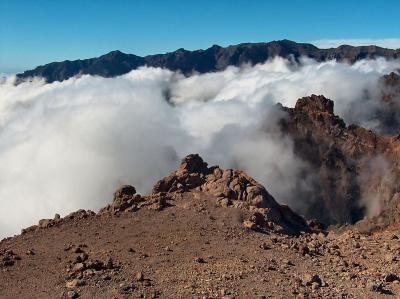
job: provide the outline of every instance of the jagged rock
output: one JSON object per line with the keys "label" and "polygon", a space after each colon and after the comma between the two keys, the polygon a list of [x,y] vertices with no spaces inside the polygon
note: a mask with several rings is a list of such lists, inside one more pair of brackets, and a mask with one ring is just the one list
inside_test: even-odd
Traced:
{"label": "jagged rock", "polygon": [[210,173],[207,165],[198,154],[189,155],[182,160],[180,166],[178,170],[169,176],[157,182],[153,188],[152,194],[162,193],[185,192],[194,189],[202,185],[205,181],[205,176]]}
{"label": "jagged rock", "polygon": [[386,172],[383,168],[385,161],[396,161],[398,154],[398,141],[396,145],[388,138],[380,136],[373,132],[355,125],[346,126],[343,120],[333,113],[333,101],[321,96],[313,95],[298,100],[294,108],[282,108],[288,115],[280,121],[282,131],[293,138],[295,154],[303,160],[307,162],[309,166],[303,175],[308,182],[308,190],[297,190],[300,204],[292,207],[309,218],[314,218],[326,224],[333,224],[354,223],[364,218],[368,211],[368,203],[362,200],[369,196],[381,198],[382,203],[391,201],[398,187],[387,177],[393,173],[397,175],[400,173],[397,163],[393,163]]}
{"label": "jagged rock", "polygon": [[127,185],[123,185],[114,192],[114,196],[112,204],[100,210],[99,213],[103,213],[108,212],[114,213],[128,211],[134,211],[138,209],[138,204],[144,201],[141,195],[136,194],[136,190],[133,186]]}
{"label": "jagged rock", "polygon": [[380,134],[396,136],[400,133],[400,74],[393,72],[382,77],[380,81],[381,92],[382,94],[380,102],[376,103],[375,108],[369,108],[374,110],[368,112],[373,115],[376,125],[374,129]]}
{"label": "jagged rock", "polygon": [[127,185],[122,186],[114,192],[114,198],[112,204],[104,208],[99,211],[100,214],[107,213],[129,212],[136,211],[142,208],[142,207],[146,207],[147,209],[159,211],[163,209],[167,206],[168,195],[164,192],[154,193],[147,196],[143,196],[136,194],[136,190],[133,186]]}
{"label": "jagged rock", "polygon": [[169,199],[168,195],[166,193],[160,192],[162,193],[152,194],[150,195],[145,197],[145,201],[144,201],[138,206],[141,207],[146,207],[151,210],[154,210],[159,211],[163,209],[167,206],[167,199]]}
{"label": "jagged rock", "polygon": [[[274,223],[287,233],[296,234],[302,231],[308,231],[309,228],[304,219],[295,213],[287,206],[278,204],[262,185],[257,182],[242,171],[229,169],[223,170],[217,166],[208,167],[208,164],[197,154],[192,154],[182,159],[179,169],[156,183],[152,190],[153,194],[157,194],[164,193],[168,194],[197,191],[206,193],[218,199],[218,204],[225,206],[232,205],[234,207],[254,211],[253,218],[243,224],[247,227],[253,229],[257,227],[261,229],[271,229],[269,222]],[[252,221],[255,225],[251,224]]]}

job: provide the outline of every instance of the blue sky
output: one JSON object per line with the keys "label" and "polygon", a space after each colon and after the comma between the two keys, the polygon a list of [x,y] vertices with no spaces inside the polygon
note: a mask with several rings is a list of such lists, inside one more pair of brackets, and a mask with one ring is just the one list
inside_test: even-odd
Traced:
{"label": "blue sky", "polygon": [[351,0],[344,1],[300,0],[273,1],[241,0],[164,1],[82,0],[57,1],[53,0],[0,0],[0,72],[10,73],[20,71],[53,61],[93,57],[118,49],[124,52],[142,55],[167,52],[182,47],[188,49],[206,48],[214,44],[225,46],[231,44],[287,39],[310,42],[317,41],[322,45],[335,44],[343,40],[356,43],[371,42],[379,39],[383,45],[391,38],[390,46],[400,44],[400,0],[373,1],[365,0],[361,1]]}

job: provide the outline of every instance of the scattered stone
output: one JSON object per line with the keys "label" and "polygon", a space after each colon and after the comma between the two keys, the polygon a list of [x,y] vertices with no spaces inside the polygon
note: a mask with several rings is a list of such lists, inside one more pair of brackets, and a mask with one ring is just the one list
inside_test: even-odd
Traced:
{"label": "scattered stone", "polygon": [[82,271],[86,269],[86,267],[84,263],[77,263],[73,266],[72,270],[75,272],[79,272]]}
{"label": "scattered stone", "polygon": [[254,222],[250,220],[246,220],[243,222],[243,226],[248,229],[253,230],[255,230],[257,228],[257,224]]}
{"label": "scattered stone", "polygon": [[383,285],[380,283],[372,283],[369,285],[369,289],[374,292],[382,293],[383,289]]}
{"label": "scattered stone", "polygon": [[72,249],[73,247],[73,245],[71,244],[66,244],[64,248],[64,251],[68,251]]}
{"label": "scattered stone", "polygon": [[95,271],[92,269],[88,269],[84,270],[82,274],[83,276],[84,277],[88,278],[93,276],[95,275]]}
{"label": "scattered stone", "polygon": [[385,255],[385,260],[390,263],[393,262],[397,261],[397,256],[391,253],[389,253]]}
{"label": "scattered stone", "polygon": [[317,283],[320,286],[322,286],[322,282],[321,278],[317,275],[305,274],[303,277],[303,284],[307,286],[311,286],[313,283]]}
{"label": "scattered stone", "polygon": [[225,197],[217,199],[217,205],[221,207],[227,208],[228,207],[232,204],[231,200]]}
{"label": "scattered stone", "polygon": [[85,281],[83,280],[78,279],[74,279],[70,281],[67,281],[66,283],[66,287],[69,288],[74,288],[85,285]]}
{"label": "scattered stone", "polygon": [[393,293],[389,290],[385,289],[382,283],[374,283],[374,282],[369,284],[368,289],[371,291],[382,294],[391,294]]}
{"label": "scattered stone", "polygon": [[387,274],[384,278],[384,281],[387,282],[389,282],[400,281],[400,279],[397,275],[390,273],[391,274]]}
{"label": "scattered stone", "polygon": [[144,280],[144,276],[143,272],[137,272],[135,275],[135,279],[138,281],[142,281]]}
{"label": "scattered stone", "polygon": [[84,252],[82,248],[78,246],[78,248],[77,246],[73,252],[76,253],[83,253]]}
{"label": "scattered stone", "polygon": [[292,261],[285,259],[284,258],[283,263],[289,266],[294,266],[294,263]]}
{"label": "scattered stone", "polygon": [[104,265],[105,267],[109,269],[113,269],[114,268],[114,264],[112,258],[110,257],[108,257],[105,262]]}
{"label": "scattered stone", "polygon": [[260,245],[260,248],[266,250],[268,250],[272,248],[266,243],[264,243]]}
{"label": "scattered stone", "polygon": [[320,288],[320,284],[316,282],[313,282],[311,285],[312,290],[314,290],[314,291],[319,289]]}
{"label": "scattered stone", "polygon": [[68,298],[72,298],[72,299],[80,297],[79,296],[79,295],[75,290],[71,290],[70,292],[69,290],[67,294]]}
{"label": "scattered stone", "polygon": [[120,291],[123,294],[132,294],[135,288],[135,285],[132,283],[128,283],[124,282],[119,285]]}
{"label": "scattered stone", "polygon": [[9,267],[14,266],[15,262],[22,259],[22,258],[11,250],[6,250],[1,254],[0,255],[1,258],[0,263],[0,268],[1,266],[5,267]]}
{"label": "scattered stone", "polygon": [[195,260],[195,262],[200,263],[206,263],[204,259],[200,257],[197,257]]}
{"label": "scattered stone", "polygon": [[304,255],[310,254],[310,250],[308,246],[306,245],[301,245],[299,248],[299,250],[301,254],[301,255],[305,256]]}
{"label": "scattered stone", "polygon": [[87,260],[88,259],[88,255],[87,254],[83,252],[84,253],[79,253],[81,254],[77,255],[75,260],[77,263],[81,263]]}

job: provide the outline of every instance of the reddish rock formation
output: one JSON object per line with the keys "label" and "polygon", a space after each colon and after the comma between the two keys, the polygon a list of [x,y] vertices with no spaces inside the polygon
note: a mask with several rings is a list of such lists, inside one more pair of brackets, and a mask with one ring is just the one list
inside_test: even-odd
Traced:
{"label": "reddish rock formation", "polygon": [[297,234],[302,231],[309,231],[309,228],[304,219],[295,213],[288,207],[283,205],[279,205],[263,186],[247,175],[242,171],[229,169],[223,170],[217,166],[210,167],[204,162],[200,156],[196,154],[192,154],[183,159],[178,170],[156,183],[153,189],[153,194],[168,193],[168,194],[198,191],[209,195],[217,199],[217,203],[223,206],[231,206],[238,208],[246,209],[255,212],[249,221],[253,223],[253,228],[258,227],[258,229],[269,229],[277,226],[283,231],[290,234]]}
{"label": "reddish rock formation", "polygon": [[400,133],[400,77],[398,73],[393,72],[381,78],[382,100],[378,106],[375,117],[379,120],[379,124],[376,130],[382,134],[395,135]]}
{"label": "reddish rock formation", "polygon": [[341,118],[334,114],[333,109],[334,105],[332,101],[322,96],[313,95],[298,100],[294,108],[283,108],[289,116],[281,120],[281,129],[293,138],[295,153],[301,158],[309,163],[310,167],[309,171],[315,175],[308,205],[302,205],[306,208],[302,212],[308,217],[317,219],[328,224],[354,223],[366,216],[386,215],[383,222],[387,224],[392,222],[394,201],[397,202],[398,179],[400,174],[398,163],[399,153],[399,143],[396,137],[392,138],[378,135],[372,131],[355,125],[347,126]]}

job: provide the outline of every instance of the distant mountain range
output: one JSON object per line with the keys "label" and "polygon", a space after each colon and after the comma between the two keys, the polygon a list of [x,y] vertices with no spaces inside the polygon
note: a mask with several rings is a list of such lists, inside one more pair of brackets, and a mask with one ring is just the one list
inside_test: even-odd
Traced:
{"label": "distant mountain range", "polygon": [[339,61],[347,61],[351,63],[361,59],[381,57],[390,58],[400,58],[400,50],[388,49],[375,46],[356,46],[343,45],[336,48],[320,49],[311,44],[294,42],[289,40],[282,40],[265,43],[246,43],[224,47],[215,45],[205,50],[189,51],[181,48],[173,52],[162,54],[151,55],[143,57],[132,54],[126,54],[119,51],[113,51],[100,57],[81,60],[55,62],[40,66],[16,75],[19,82],[34,76],[43,77],[47,82],[62,81],[79,74],[87,74],[105,77],[113,77],[127,73],[142,66],[160,67],[169,69],[173,71],[179,71],[188,76],[194,72],[202,73],[220,71],[229,66],[239,66],[245,63],[255,64],[264,62],[270,58],[278,56],[286,58],[292,57],[297,60],[302,55],[320,61],[335,59]]}

